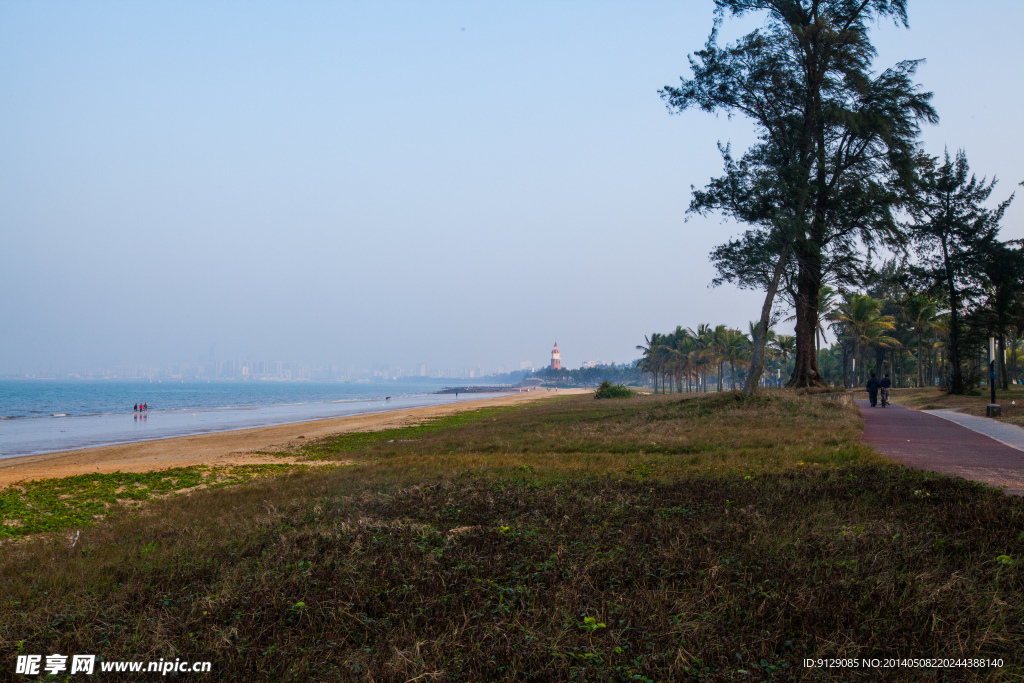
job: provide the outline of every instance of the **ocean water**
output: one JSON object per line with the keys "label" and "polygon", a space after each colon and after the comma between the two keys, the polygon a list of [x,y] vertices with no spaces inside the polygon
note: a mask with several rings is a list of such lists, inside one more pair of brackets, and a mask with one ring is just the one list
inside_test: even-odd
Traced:
{"label": "ocean water", "polygon": [[[449,403],[457,400],[453,395],[433,393],[452,384],[451,380],[425,379],[371,383],[257,382],[194,382],[11,380],[0,381],[0,458],[237,429]],[[136,416],[132,405],[145,402],[150,406],[147,414]],[[472,399],[484,398],[495,394],[472,394]]]}

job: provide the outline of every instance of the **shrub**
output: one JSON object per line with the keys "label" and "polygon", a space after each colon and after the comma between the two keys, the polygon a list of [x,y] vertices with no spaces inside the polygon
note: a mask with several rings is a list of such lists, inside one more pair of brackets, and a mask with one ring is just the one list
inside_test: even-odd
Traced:
{"label": "shrub", "polygon": [[620,398],[631,398],[635,396],[634,391],[622,385],[613,385],[608,381],[604,381],[597,390],[595,394],[595,399]]}

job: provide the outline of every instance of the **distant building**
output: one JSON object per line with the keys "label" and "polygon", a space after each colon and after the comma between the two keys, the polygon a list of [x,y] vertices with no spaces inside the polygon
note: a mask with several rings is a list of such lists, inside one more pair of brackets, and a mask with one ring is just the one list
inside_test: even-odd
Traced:
{"label": "distant building", "polygon": [[554,347],[551,353],[551,360],[550,369],[555,370],[561,370],[561,361],[560,352],[558,348],[557,342],[555,342]]}
{"label": "distant building", "polygon": [[521,370],[528,370],[532,371],[534,367],[533,362],[528,360],[520,361],[519,368]]}

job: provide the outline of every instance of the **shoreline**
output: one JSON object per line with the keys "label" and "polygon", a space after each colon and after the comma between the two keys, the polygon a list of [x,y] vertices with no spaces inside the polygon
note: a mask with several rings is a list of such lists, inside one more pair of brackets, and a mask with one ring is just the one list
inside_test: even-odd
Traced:
{"label": "shoreline", "polygon": [[411,425],[429,419],[476,408],[511,405],[550,397],[586,393],[584,389],[555,389],[551,391],[534,391],[440,405],[405,408],[283,424],[204,433],[31,455],[14,456],[0,460],[0,489],[22,481],[57,478],[94,473],[143,472],[198,465],[222,467],[249,464],[293,463],[294,458],[259,454],[258,451],[287,451],[306,440],[314,440],[342,433],[380,430]]}
{"label": "shoreline", "polygon": [[[384,397],[341,400],[289,402],[285,403],[165,409],[141,412],[129,417],[129,413],[103,413],[87,415],[54,414],[47,417],[29,418],[0,425],[0,463],[14,457],[38,455],[180,437],[307,422],[406,409],[444,405],[450,402],[449,398],[433,393],[393,397],[386,401]],[[493,398],[512,392],[492,393],[478,398]],[[61,420],[59,425],[53,419]]]}

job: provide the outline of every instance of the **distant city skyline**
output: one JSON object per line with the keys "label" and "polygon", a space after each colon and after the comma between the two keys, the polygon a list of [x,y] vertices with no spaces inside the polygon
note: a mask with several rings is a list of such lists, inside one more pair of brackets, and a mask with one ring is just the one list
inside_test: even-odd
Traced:
{"label": "distant city skyline", "polygon": [[232,359],[224,360],[155,364],[122,364],[110,367],[74,368],[38,368],[0,375],[0,377],[32,379],[181,379],[216,380],[345,381],[363,379],[379,379],[386,380],[406,378],[467,379],[525,371],[529,372],[535,369],[530,361],[486,367],[481,365],[462,367],[435,367],[428,363],[421,363],[412,367],[390,364],[377,364],[368,367],[340,364],[312,364],[293,361],[271,360]]}
{"label": "distant city skyline", "polygon": [[425,362],[412,369],[395,365],[377,365],[373,367],[346,366],[339,364],[310,364],[293,361],[238,359],[234,360],[176,363],[153,365],[120,365],[108,368],[47,370],[43,369],[6,374],[0,377],[32,379],[167,379],[255,381],[267,380],[282,381],[345,381],[365,379],[389,380],[407,378],[470,379],[492,374],[506,374],[520,370],[501,366],[489,372],[481,366],[458,368],[439,367],[432,368]]}
{"label": "distant city skyline", "polygon": [[[14,373],[0,373],[0,377],[34,379],[178,379],[218,380],[343,381],[374,378],[386,380],[406,378],[468,379],[526,371],[531,373],[538,368],[531,360],[523,360],[516,363],[456,367],[436,366],[426,362],[409,365],[378,363],[367,366],[339,363],[309,363],[294,361],[259,359],[221,359],[216,357],[215,345],[211,344],[210,354],[194,361],[169,363],[119,364],[109,367],[45,368],[22,369]],[[610,364],[603,361],[582,360],[577,364],[580,369]],[[565,364],[566,368],[578,366]]]}
{"label": "distant city skyline", "polygon": [[[149,379],[164,378],[171,379],[292,380],[310,380],[341,381],[370,378],[390,379],[416,377],[468,379],[524,371],[532,372],[540,367],[549,367],[549,361],[539,366],[530,359],[512,362],[454,366],[424,362],[405,364],[381,362],[363,365],[339,362],[320,363],[291,360],[277,360],[249,357],[219,358],[216,342],[210,342],[208,353],[191,360],[174,362],[120,363],[107,366],[73,366],[55,363],[19,368],[14,372],[0,372],[0,377],[17,378]],[[577,365],[582,368],[611,364],[604,361],[581,360]],[[562,346],[555,345],[561,358]],[[562,364],[565,368],[577,366]]]}

